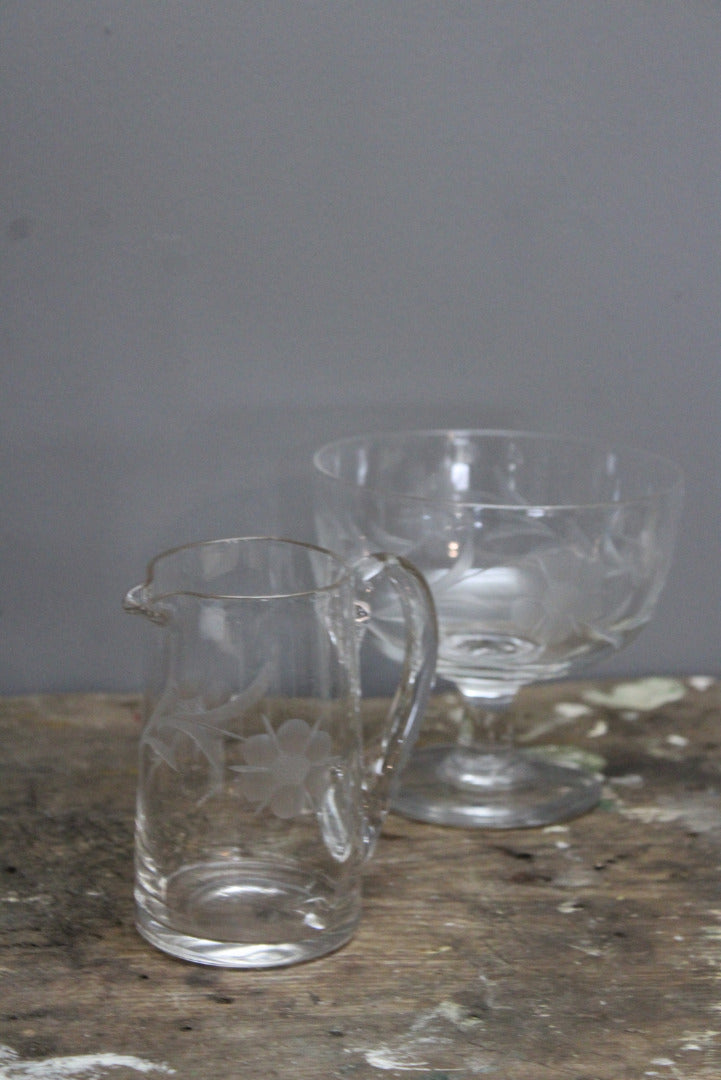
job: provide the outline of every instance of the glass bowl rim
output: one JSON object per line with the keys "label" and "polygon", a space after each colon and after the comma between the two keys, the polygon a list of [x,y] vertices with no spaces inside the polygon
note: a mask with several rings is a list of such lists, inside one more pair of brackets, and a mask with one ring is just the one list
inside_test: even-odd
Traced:
{"label": "glass bowl rim", "polygon": [[[648,503],[676,492],[679,497],[683,494],[685,476],[678,463],[663,454],[622,443],[615,444],[605,440],[523,429],[503,428],[413,428],[394,431],[378,431],[342,437],[322,444],[313,453],[312,462],[317,474],[341,486],[382,496],[392,496],[413,503],[431,503],[462,509],[490,509],[516,512],[520,514],[586,511]],[[628,458],[654,465],[667,471],[668,479],[652,491],[615,499],[521,504],[483,499],[445,499],[415,494],[405,490],[358,484],[335,475],[321,463],[321,456],[337,448],[375,442],[398,443],[408,440],[441,437],[463,437],[488,440],[512,439],[561,444],[595,451],[600,455]]]}

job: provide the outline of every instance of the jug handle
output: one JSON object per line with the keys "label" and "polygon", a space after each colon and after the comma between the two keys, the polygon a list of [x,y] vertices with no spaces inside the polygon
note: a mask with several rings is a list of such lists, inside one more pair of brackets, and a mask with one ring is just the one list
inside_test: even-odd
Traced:
{"label": "jug handle", "polygon": [[420,722],[433,684],[438,644],[436,613],[430,589],[418,569],[405,557],[383,553],[376,553],[362,558],[354,564],[361,584],[357,607],[356,623],[360,625],[373,623],[373,593],[380,578],[392,585],[400,601],[406,631],[405,648],[400,679],[382,730],[382,739],[379,752],[366,759],[364,775],[364,828],[363,847],[364,859],[372,854],[399,780],[401,771],[411,752],[417,736]]}

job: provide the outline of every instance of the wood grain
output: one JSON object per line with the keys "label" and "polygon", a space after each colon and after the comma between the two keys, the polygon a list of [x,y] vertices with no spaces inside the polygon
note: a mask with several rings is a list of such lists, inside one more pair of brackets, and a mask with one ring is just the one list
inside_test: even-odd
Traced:
{"label": "wood grain", "polygon": [[[679,697],[646,709],[587,703],[586,693],[614,687],[594,682],[561,683],[525,691],[516,710],[519,737],[577,751],[602,764],[606,781],[601,806],[578,820],[548,829],[501,831],[442,829],[390,816],[364,882],[364,916],[355,940],[334,955],[298,967],[262,972],[232,972],[177,962],[146,945],[134,930],[132,903],[132,825],[140,703],[133,696],[71,695],[3,699],[0,707],[0,1079],[175,1075],[181,1078],[423,1078],[435,1080],[480,1076],[497,1080],[703,1080],[721,1077],[721,687],[715,682],[684,680]],[[447,725],[454,701],[436,697],[426,724],[428,736]],[[645,684],[637,681],[635,700],[643,702]]]}

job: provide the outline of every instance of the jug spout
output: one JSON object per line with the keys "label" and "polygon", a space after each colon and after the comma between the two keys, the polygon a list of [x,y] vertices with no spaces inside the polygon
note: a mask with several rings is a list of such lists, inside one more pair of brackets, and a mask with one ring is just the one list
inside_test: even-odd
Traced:
{"label": "jug spout", "polygon": [[123,607],[126,612],[133,614],[142,614],[155,623],[162,623],[166,621],[167,615],[154,606],[147,583],[134,586],[128,591],[123,600]]}

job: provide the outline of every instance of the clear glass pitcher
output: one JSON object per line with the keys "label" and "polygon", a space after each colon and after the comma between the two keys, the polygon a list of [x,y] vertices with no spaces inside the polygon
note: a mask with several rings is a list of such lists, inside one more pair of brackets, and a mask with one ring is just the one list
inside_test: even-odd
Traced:
{"label": "clear glass pitcher", "polygon": [[[162,950],[189,960],[229,967],[267,967],[310,959],[339,947],[352,936],[361,912],[361,865],[372,852],[402,765],[410,752],[432,680],[437,653],[434,605],[422,575],[405,559],[380,553],[349,565],[328,550],[292,541],[269,538],[232,538],[189,545],[162,553],[150,563],[146,581],[127,592],[124,609],[147,616],[159,628],[148,672],[144,725],[141,737],[136,820],[136,914],[139,933]],[[373,621],[374,597],[390,589],[398,596],[405,618],[405,655],[400,684],[390,707],[374,725],[361,711],[359,648],[365,626]]]}

